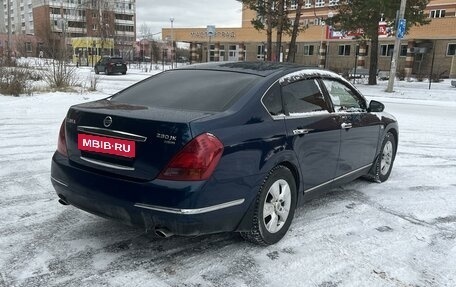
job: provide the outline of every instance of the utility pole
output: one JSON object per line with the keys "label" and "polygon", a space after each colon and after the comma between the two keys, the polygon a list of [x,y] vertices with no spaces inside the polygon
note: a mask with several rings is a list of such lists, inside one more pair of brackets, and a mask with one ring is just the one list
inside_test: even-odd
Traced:
{"label": "utility pole", "polygon": [[11,23],[11,19],[10,2],[12,0],[7,0],[7,8],[8,20],[7,18],[8,24],[8,29],[7,42],[8,40],[7,47],[7,54],[8,60],[7,58],[7,63],[9,63],[11,59],[11,36],[12,32],[11,27],[12,27]]}
{"label": "utility pole", "polygon": [[[407,0],[401,0],[399,15],[396,22],[396,38],[394,47],[393,56],[389,77],[388,86],[386,90],[386,92],[390,92],[389,93],[393,92],[394,82],[397,68],[397,64],[399,57],[399,52],[401,39],[404,35],[399,35],[400,29],[399,30],[400,25],[399,22],[401,22],[404,18],[405,13],[406,3]],[[405,23],[404,25],[404,31],[405,29]]]}

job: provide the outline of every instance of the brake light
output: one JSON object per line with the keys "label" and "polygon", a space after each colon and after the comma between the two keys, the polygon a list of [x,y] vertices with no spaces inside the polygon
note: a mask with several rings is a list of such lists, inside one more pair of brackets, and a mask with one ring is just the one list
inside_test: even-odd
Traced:
{"label": "brake light", "polygon": [[179,153],[175,155],[167,166],[160,174],[158,178],[161,179],[181,181],[193,181],[206,180],[211,176],[219,161],[223,152],[223,145],[218,138],[211,134],[207,133],[200,135],[185,145],[183,149]]}
{"label": "brake light", "polygon": [[68,156],[66,143],[65,128],[65,120],[64,120],[61,125],[59,134],[58,139],[57,151],[63,155]]}

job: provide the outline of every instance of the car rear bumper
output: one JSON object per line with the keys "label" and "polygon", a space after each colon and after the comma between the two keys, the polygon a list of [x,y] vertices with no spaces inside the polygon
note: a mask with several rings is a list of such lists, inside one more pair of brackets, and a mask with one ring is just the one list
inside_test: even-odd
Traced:
{"label": "car rear bumper", "polygon": [[127,71],[127,68],[125,67],[119,67],[113,66],[115,67],[108,68],[108,71],[111,73],[123,73]]}
{"label": "car rear bumper", "polygon": [[[172,186],[174,182],[155,180],[148,182],[140,182],[112,177],[70,165],[67,158],[56,152],[52,160],[51,180],[58,196],[65,202],[83,210],[102,217],[114,219],[130,225],[141,226],[148,230],[160,228],[168,229],[172,233],[178,235],[196,235],[238,230],[241,223],[245,217],[249,217],[250,206],[255,196],[251,191],[252,187],[244,184],[239,185],[234,189],[235,181],[226,184],[230,192],[222,192],[226,189],[221,185],[217,184],[217,190],[208,191],[207,183],[202,182],[190,183],[179,182]],[[251,222],[250,217],[246,222]],[[212,194],[212,198],[207,197]]]}

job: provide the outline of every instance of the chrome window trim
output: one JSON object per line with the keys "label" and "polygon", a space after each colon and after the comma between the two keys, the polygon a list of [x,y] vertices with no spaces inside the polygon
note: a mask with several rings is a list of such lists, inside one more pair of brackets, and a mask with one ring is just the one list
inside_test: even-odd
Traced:
{"label": "chrome window trim", "polygon": [[[133,140],[139,142],[145,142],[148,138],[140,135],[125,132],[121,131],[102,128],[86,126],[78,126],[77,129],[79,132],[83,132],[95,135],[105,136],[122,139],[126,139]],[[106,132],[104,133],[101,132]]]}
{"label": "chrome window trim", "polygon": [[130,167],[119,165],[113,164],[100,161],[86,158],[87,157],[81,156],[80,155],[80,159],[93,164],[101,166],[115,169],[120,170],[129,171],[133,171],[136,169],[132,167]]}
{"label": "chrome window trim", "polygon": [[232,201],[223,203],[206,207],[193,209],[184,209],[165,207],[161,206],[151,205],[140,203],[135,203],[134,206],[140,208],[152,210],[162,212],[175,214],[186,215],[192,215],[206,213],[227,208],[239,205],[244,203],[245,199],[240,199]]}
{"label": "chrome window trim", "polygon": [[[293,116],[282,114],[284,115],[271,115],[266,107],[263,102],[263,99],[265,96],[269,91],[280,79],[278,79],[270,85],[266,91],[263,94],[260,100],[261,103],[263,107],[269,116],[274,120],[294,119],[307,118],[315,116],[314,114],[305,115],[299,116]],[[320,91],[320,92],[324,97],[324,94],[318,81],[317,78],[314,78],[315,83]],[[335,114],[330,111],[326,110],[328,113],[327,115],[331,115]],[[319,79],[321,78],[321,75],[318,75]],[[326,97],[325,98],[325,102],[327,102]],[[304,80],[305,78],[301,79],[299,80]],[[293,72],[292,72],[288,74],[295,73]],[[330,108],[329,105],[328,108]],[[325,110],[321,110],[324,111],[326,111]]]}
{"label": "chrome window trim", "polygon": [[314,187],[308,189],[303,192],[306,193],[307,193],[312,191],[329,184],[343,178],[351,175],[364,169],[370,168],[372,165],[373,164],[369,164],[367,165],[352,171],[340,176],[323,183]]}

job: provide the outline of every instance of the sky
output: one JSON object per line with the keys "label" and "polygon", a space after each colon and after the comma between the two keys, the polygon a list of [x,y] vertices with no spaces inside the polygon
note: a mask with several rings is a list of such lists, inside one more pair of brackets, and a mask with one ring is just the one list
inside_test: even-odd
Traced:
{"label": "sky", "polygon": [[137,36],[140,37],[141,26],[146,24],[152,34],[161,32],[161,28],[167,28],[171,27],[170,18],[174,18],[173,25],[176,28],[199,27],[205,27],[208,25],[214,25],[217,27],[241,27],[241,12],[242,6],[237,0],[200,0],[196,1],[182,0],[136,0],[137,26]]}

